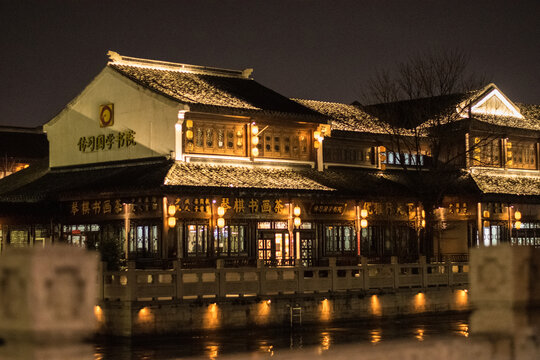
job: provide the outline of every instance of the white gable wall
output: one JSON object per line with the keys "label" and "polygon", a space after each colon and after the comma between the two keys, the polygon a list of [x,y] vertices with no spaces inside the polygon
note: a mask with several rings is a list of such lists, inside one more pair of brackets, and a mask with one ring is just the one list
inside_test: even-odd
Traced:
{"label": "white gable wall", "polygon": [[[50,167],[87,164],[145,158],[170,155],[175,149],[175,125],[178,119],[178,113],[184,106],[148,90],[126,78],[110,68],[105,68],[84,90],[78,97],[74,100],[58,115],[44,126],[50,145]],[[114,134],[116,139],[119,132],[125,132],[129,130],[135,131],[135,146],[121,147],[115,142],[110,150],[100,150],[81,152],[78,145],[79,139],[85,137]],[[100,105],[114,104],[114,126],[100,128],[99,113]]]}

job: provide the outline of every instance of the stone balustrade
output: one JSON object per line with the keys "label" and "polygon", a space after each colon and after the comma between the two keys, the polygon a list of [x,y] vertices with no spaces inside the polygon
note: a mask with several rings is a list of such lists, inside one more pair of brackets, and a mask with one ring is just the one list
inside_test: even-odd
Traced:
{"label": "stone balustrade", "polygon": [[332,258],[328,267],[265,267],[260,265],[256,267],[230,268],[221,267],[219,261],[217,268],[197,269],[182,269],[177,262],[172,270],[138,270],[131,264],[126,271],[109,272],[104,270],[100,276],[100,300],[144,301],[181,300],[208,298],[258,297],[281,295],[339,292],[358,292],[382,289],[419,288],[450,286],[468,286],[468,263],[454,263],[426,264],[424,260],[417,264],[363,264],[356,266],[337,266]]}

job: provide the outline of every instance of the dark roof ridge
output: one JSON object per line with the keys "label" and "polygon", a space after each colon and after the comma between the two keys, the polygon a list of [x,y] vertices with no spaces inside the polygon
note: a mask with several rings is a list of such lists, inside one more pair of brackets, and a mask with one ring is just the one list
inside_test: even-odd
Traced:
{"label": "dark roof ridge", "polygon": [[154,157],[150,158],[146,158],[127,160],[122,160],[99,163],[84,164],[70,165],[68,166],[54,167],[49,170],[54,173],[69,172],[82,171],[104,169],[114,167],[116,168],[121,167],[126,167],[137,166],[170,162],[172,163],[173,161],[164,157]]}
{"label": "dark roof ridge", "polygon": [[249,68],[242,70],[236,70],[187,64],[170,62],[166,61],[147,59],[124,56],[112,51],[108,51],[107,55],[108,55],[111,61],[109,61],[108,65],[122,65],[138,67],[158,69],[170,71],[186,72],[209,75],[215,76],[234,77],[247,79],[251,79],[250,76],[254,69]]}

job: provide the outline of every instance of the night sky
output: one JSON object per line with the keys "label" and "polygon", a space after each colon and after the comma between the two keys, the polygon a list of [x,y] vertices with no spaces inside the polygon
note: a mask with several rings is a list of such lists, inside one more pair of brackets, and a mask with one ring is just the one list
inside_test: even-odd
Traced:
{"label": "night sky", "polygon": [[39,126],[48,121],[79,93],[107,63],[107,50],[114,50],[122,55],[234,69],[254,68],[253,77],[259,82],[287,96],[349,103],[361,98],[367,80],[376,69],[389,68],[411,56],[430,49],[460,49],[470,55],[472,69],[489,77],[515,102],[540,104],[540,1],[416,0],[365,0],[214,0],[139,1],[129,0],[44,0],[38,1],[0,0],[0,48],[1,110],[0,125],[25,126]]}

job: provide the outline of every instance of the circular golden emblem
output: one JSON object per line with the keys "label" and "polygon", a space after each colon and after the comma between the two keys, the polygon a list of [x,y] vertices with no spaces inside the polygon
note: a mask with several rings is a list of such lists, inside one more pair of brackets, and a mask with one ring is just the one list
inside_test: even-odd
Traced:
{"label": "circular golden emblem", "polygon": [[101,107],[100,112],[100,123],[101,127],[104,127],[111,126],[113,121],[112,110],[110,106],[106,105]]}

